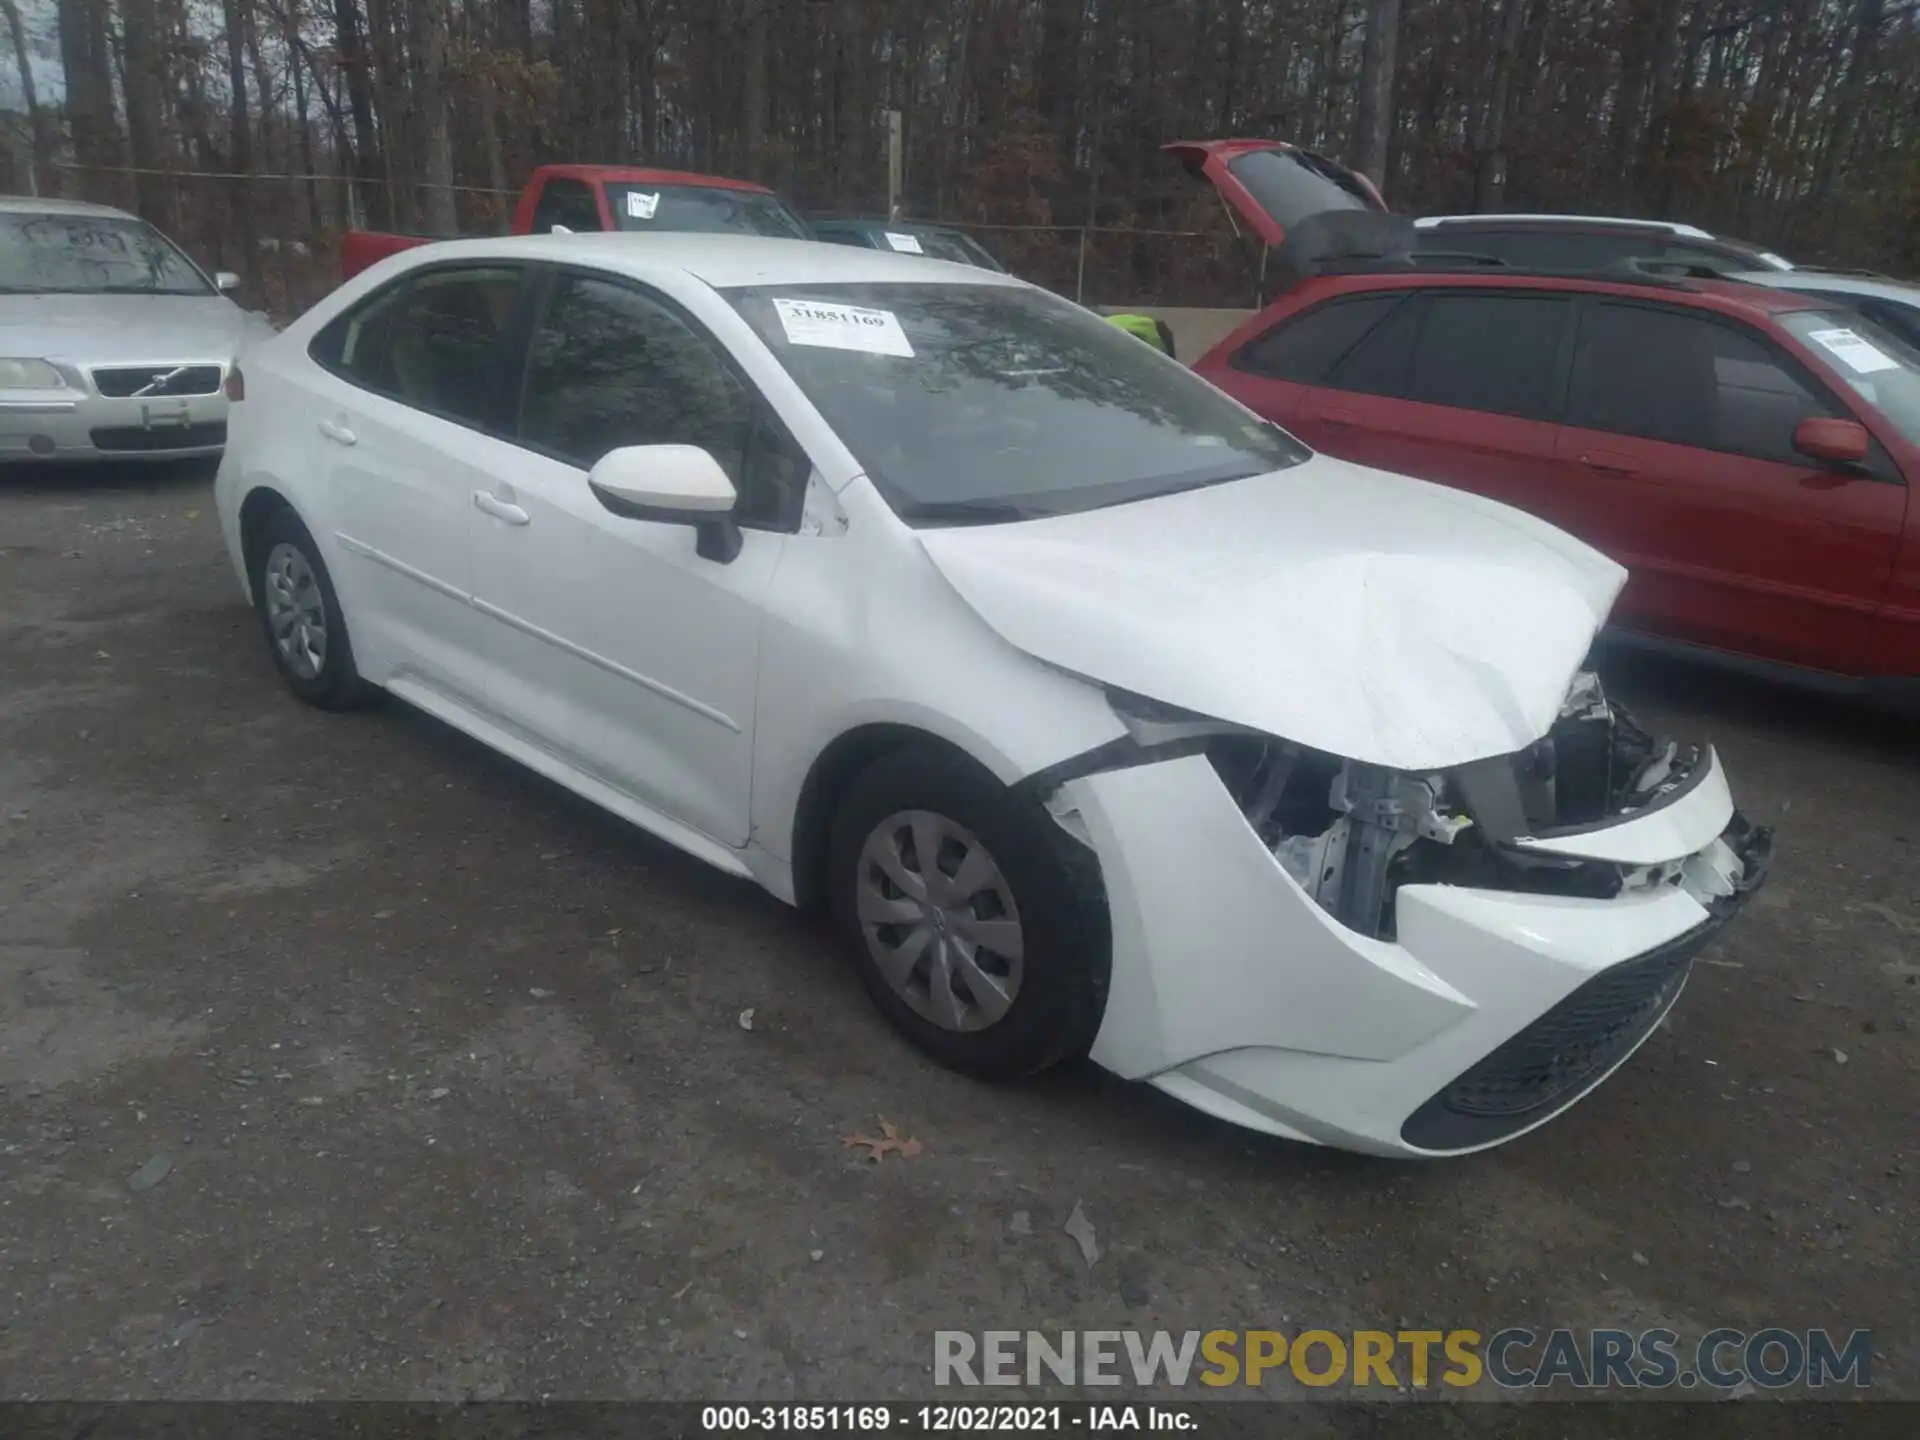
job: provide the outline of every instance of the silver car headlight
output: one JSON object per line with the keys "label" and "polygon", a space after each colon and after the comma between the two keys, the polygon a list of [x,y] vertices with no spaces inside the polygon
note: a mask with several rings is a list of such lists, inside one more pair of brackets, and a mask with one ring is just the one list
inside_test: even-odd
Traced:
{"label": "silver car headlight", "polygon": [[60,372],[46,360],[37,358],[0,358],[0,389],[30,390],[64,388],[66,382]]}

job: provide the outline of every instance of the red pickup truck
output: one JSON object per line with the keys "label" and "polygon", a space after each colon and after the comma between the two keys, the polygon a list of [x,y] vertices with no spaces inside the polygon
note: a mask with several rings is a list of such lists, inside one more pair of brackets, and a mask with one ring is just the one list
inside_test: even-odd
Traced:
{"label": "red pickup truck", "polygon": [[[597,165],[548,165],[535,170],[519,198],[510,229],[515,234],[604,231],[687,231],[755,234],[783,238],[813,238],[806,224],[770,189],[751,181],[664,169]],[[343,279],[350,278],[393,253],[430,242],[436,237],[353,230],[343,236],[341,250]]]}

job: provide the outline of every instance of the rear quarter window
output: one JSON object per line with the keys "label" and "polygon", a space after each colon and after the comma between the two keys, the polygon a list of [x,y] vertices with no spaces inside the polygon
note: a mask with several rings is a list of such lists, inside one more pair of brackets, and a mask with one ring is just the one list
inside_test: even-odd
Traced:
{"label": "rear quarter window", "polygon": [[1358,343],[1405,297],[1397,293],[1336,298],[1299,313],[1285,317],[1241,348],[1232,358],[1232,368],[1262,377],[1306,385],[1320,384]]}

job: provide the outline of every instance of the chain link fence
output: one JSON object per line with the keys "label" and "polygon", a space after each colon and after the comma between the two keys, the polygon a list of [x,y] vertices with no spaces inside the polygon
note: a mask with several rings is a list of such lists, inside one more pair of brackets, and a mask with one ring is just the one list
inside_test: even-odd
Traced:
{"label": "chain link fence", "polygon": [[[208,270],[230,270],[244,277],[246,303],[285,324],[339,283],[339,238],[346,230],[366,226],[372,213],[393,213],[405,207],[385,204],[387,184],[325,173],[257,173],[86,166],[57,161],[53,168],[61,195],[136,209],[163,229]],[[1254,279],[1246,256],[1224,221],[1217,232],[1093,224],[999,224],[914,215],[915,220],[966,230],[1016,275],[1094,307],[1250,305]],[[455,185],[456,209],[463,235],[505,234],[519,192]]]}

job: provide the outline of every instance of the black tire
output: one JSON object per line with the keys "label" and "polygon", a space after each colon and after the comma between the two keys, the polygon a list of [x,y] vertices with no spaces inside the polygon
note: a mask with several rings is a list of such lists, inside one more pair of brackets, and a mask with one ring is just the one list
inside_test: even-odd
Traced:
{"label": "black tire", "polygon": [[[954,752],[932,746],[912,746],[885,754],[858,776],[840,799],[829,836],[828,885],[835,923],[848,945],[862,982],[879,1010],[920,1049],[951,1068],[987,1079],[1021,1079],[1088,1052],[1103,1015],[1109,977],[1110,943],[1105,900],[1094,858],[1034,803],[1018,798],[982,767]],[[920,1014],[889,982],[869,946],[858,908],[862,852],[869,838],[888,818],[905,811],[929,811],[964,828],[984,846],[1012,893],[1023,940],[1020,983],[1006,1012],[983,1029],[947,1029]]]}
{"label": "black tire", "polygon": [[[252,586],[255,606],[270,655],[285,684],[301,700],[320,709],[341,710],[365,704],[377,698],[379,691],[361,679],[354,662],[351,644],[329,571],[309,531],[290,507],[279,508],[263,522],[254,547]],[[269,564],[283,546],[296,550],[314,579],[324,613],[326,644],[317,674],[302,675],[283,651],[275,635],[268,602]]]}

